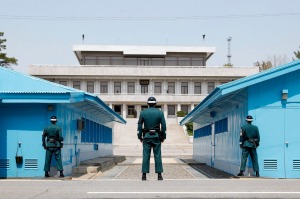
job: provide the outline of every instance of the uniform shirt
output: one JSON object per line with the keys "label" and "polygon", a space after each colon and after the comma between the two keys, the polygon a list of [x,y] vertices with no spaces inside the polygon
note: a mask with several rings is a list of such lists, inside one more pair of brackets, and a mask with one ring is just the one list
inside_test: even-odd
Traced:
{"label": "uniform shirt", "polygon": [[247,124],[242,126],[240,136],[240,146],[243,147],[247,147],[256,148],[256,147],[253,142],[249,141],[249,139],[257,139],[258,147],[260,140],[260,136],[259,131],[257,126],[253,125],[250,123]]}
{"label": "uniform shirt", "polygon": [[[149,108],[141,112],[140,115],[138,123],[138,138],[141,139],[142,137],[142,133],[143,123],[144,125],[144,129],[151,129],[160,130],[161,128],[163,139],[166,139],[166,124],[163,112],[162,111],[157,109],[154,107],[149,107]],[[158,133],[151,135],[148,133],[146,133],[144,138],[158,138]]]}
{"label": "uniform shirt", "polygon": [[[63,143],[62,131],[61,127],[60,127],[55,124],[50,124],[48,127],[44,128],[43,136],[42,137],[43,147],[62,147]],[[51,138],[52,139],[56,140],[53,142],[51,142]]]}

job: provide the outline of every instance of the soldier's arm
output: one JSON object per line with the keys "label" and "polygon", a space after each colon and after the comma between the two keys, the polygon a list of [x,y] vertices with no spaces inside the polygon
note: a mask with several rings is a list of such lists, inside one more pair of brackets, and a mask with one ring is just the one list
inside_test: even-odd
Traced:
{"label": "soldier's arm", "polygon": [[59,137],[60,146],[62,149],[63,145],[63,142],[62,129],[60,126],[58,131]]}
{"label": "soldier's arm", "polygon": [[166,127],[166,123],[163,112],[162,111],[161,122],[161,130],[163,134],[163,139],[166,139],[166,129],[167,131]]}
{"label": "soldier's arm", "polygon": [[257,138],[258,142],[257,140],[257,146],[259,146],[260,140],[260,135],[258,127],[257,128]]}
{"label": "soldier's arm", "polygon": [[240,135],[239,144],[241,148],[245,140],[244,139],[245,133],[243,127],[242,127],[240,131]]}
{"label": "soldier's arm", "polygon": [[46,147],[46,137],[47,135],[45,129],[43,130],[42,139],[42,145],[45,149]]}
{"label": "soldier's arm", "polygon": [[142,137],[142,131],[143,119],[142,112],[139,117],[138,124],[137,135],[139,140],[140,139],[141,141]]}

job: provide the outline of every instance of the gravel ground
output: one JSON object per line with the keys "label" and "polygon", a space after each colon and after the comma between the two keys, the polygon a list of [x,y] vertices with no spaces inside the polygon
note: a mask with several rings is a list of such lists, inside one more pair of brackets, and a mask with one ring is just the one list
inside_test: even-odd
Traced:
{"label": "gravel ground", "polygon": [[[175,163],[164,163],[163,165],[164,171],[162,175],[164,179],[210,179],[208,178],[217,179],[226,179],[233,178],[233,175],[217,169],[206,165],[206,164],[195,162],[192,158],[180,159],[175,158]],[[135,158],[131,158],[113,168],[105,172],[100,176],[96,178],[101,179],[134,179],[138,180],[141,179],[141,163],[132,163],[135,162]],[[157,175],[155,172],[154,164],[150,164],[150,173],[146,175],[148,180],[157,180]]]}
{"label": "gravel ground", "polygon": [[[165,164],[164,166],[163,164],[164,170],[164,172],[162,174],[164,179],[196,179],[196,177],[183,168],[181,165],[175,164]],[[141,165],[139,164],[135,165],[130,165],[122,172],[119,175],[115,176],[115,179],[141,179],[141,174],[142,176],[141,169]],[[155,173],[155,169],[153,164],[150,164],[150,172],[151,173],[147,174],[147,179],[157,179],[157,174]]]}

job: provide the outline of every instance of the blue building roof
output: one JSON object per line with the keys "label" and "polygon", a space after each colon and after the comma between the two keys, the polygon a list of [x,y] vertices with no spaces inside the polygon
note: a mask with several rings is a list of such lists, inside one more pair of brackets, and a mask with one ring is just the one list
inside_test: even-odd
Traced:
{"label": "blue building roof", "polygon": [[287,64],[277,67],[246,77],[224,84],[217,87],[197,106],[187,115],[180,121],[180,125],[199,120],[205,121],[204,118],[208,116],[211,111],[216,109],[217,107],[233,101],[241,101],[247,98],[247,94],[245,91],[249,86],[271,79],[282,75],[287,74],[300,69],[300,60],[296,60]]}
{"label": "blue building roof", "polygon": [[0,66],[0,103],[82,103],[82,108],[91,109],[91,108],[97,111],[97,115],[103,120],[108,122],[113,121],[125,124],[126,122],[120,115],[115,112],[108,106],[98,97],[89,93],[69,87],[58,84],[51,82],[35,77],[21,73]]}

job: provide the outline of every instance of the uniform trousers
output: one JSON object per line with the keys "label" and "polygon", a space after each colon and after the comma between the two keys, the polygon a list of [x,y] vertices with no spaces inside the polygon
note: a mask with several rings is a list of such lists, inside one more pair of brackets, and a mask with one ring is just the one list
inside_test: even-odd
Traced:
{"label": "uniform trousers", "polygon": [[242,153],[241,164],[240,171],[245,171],[246,164],[249,153],[251,158],[252,161],[253,169],[255,172],[258,171],[259,171],[258,158],[256,148],[247,147],[243,147],[242,149]]}
{"label": "uniform trousers", "polygon": [[147,138],[143,140],[143,156],[142,169],[142,173],[149,173],[150,168],[150,163],[151,149],[153,148],[154,157],[155,163],[155,173],[162,173],[163,171],[162,159],[161,154],[161,141],[158,139],[160,138]]}
{"label": "uniform trousers", "polygon": [[47,148],[46,153],[45,163],[44,167],[44,171],[50,171],[50,167],[51,163],[52,155],[54,155],[56,160],[57,166],[57,170],[59,171],[63,171],[62,161],[61,156],[61,148]]}

